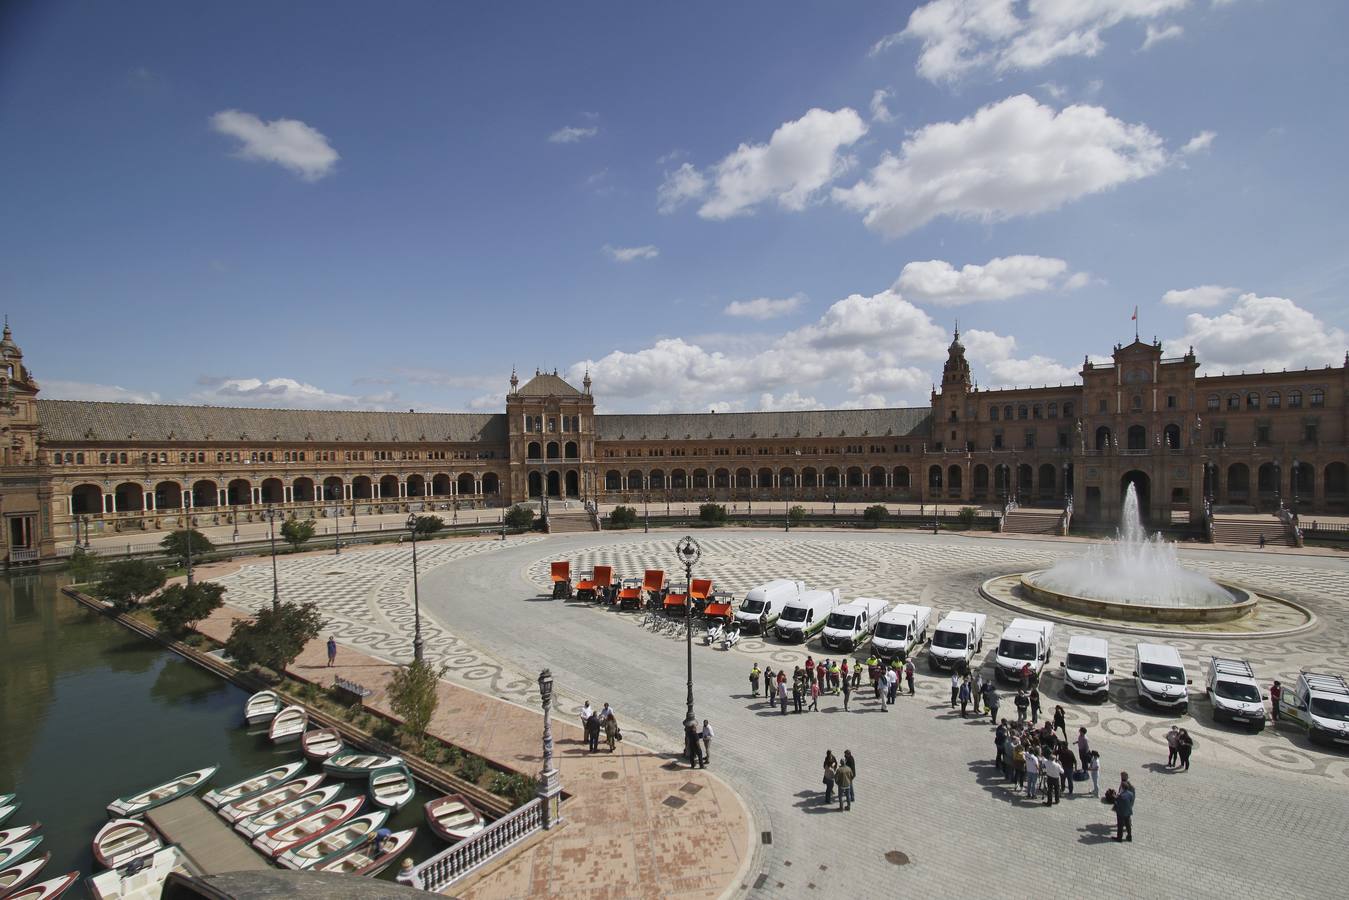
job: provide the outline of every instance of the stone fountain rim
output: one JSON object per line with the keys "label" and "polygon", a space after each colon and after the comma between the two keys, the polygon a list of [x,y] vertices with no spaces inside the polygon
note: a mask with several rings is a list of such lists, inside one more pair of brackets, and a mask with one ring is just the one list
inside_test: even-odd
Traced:
{"label": "stone fountain rim", "polygon": [[[1038,569],[1019,574],[1020,584],[1029,590],[1053,595],[1073,602],[1105,610],[1137,611],[1141,613],[1162,614],[1161,619],[1179,622],[1186,621],[1186,616],[1192,616],[1194,620],[1220,621],[1240,618],[1253,610],[1256,604],[1256,593],[1235,583],[1222,579],[1209,577],[1212,581],[1234,596],[1234,602],[1228,605],[1170,605],[1121,602],[1068,593],[1036,583],[1032,579],[1045,573],[1048,569]],[[1218,611],[1227,615],[1213,616],[1213,611]],[[1126,615],[1119,618],[1130,618]]]}

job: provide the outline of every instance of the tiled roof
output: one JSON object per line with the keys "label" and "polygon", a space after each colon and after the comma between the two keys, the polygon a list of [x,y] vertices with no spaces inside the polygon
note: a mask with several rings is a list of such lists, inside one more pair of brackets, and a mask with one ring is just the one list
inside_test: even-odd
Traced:
{"label": "tiled roof", "polygon": [[852,438],[895,436],[927,437],[931,408],[894,408],[886,409],[670,414],[596,415],[597,438],[601,440],[679,440],[775,438],[788,439],[807,439],[847,436]]}
{"label": "tiled roof", "polygon": [[39,421],[46,442],[113,441],[141,441],[358,442],[475,441],[502,444],[507,440],[505,413],[437,413],[330,411],[216,407],[57,400],[37,400]]}
{"label": "tiled roof", "polygon": [[581,396],[582,392],[578,390],[556,374],[548,373],[538,373],[518,390],[518,395],[529,396]]}

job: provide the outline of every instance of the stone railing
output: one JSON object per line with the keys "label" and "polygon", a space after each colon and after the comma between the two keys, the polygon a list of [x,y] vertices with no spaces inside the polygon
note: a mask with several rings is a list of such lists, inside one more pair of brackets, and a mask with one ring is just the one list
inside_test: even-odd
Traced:
{"label": "stone railing", "polygon": [[509,850],[513,846],[544,827],[544,800],[538,797],[499,819],[477,834],[426,860],[415,868],[413,876],[408,881],[426,891],[439,892],[451,884]]}

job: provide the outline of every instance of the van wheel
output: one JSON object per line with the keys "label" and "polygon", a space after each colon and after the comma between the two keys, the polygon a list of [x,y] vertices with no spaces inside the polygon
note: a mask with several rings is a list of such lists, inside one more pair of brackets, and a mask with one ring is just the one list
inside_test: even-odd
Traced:
{"label": "van wheel", "polygon": [[981,653],[982,651],[982,640],[980,640],[977,645],[976,650],[976,652]]}

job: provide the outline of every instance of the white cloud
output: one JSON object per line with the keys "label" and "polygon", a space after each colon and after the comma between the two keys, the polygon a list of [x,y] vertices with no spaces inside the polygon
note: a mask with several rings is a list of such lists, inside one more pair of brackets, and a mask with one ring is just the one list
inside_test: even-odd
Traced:
{"label": "white cloud", "polygon": [[1203,285],[1188,289],[1174,289],[1166,291],[1163,296],[1163,303],[1169,305],[1196,308],[1208,308],[1217,306],[1227,301],[1237,294],[1236,288],[1213,285]]}
{"label": "white cloud", "polygon": [[244,159],[273,162],[297,174],[306,181],[316,181],[332,173],[340,157],[322,133],[301,121],[292,119],[277,119],[266,123],[255,115],[231,109],[219,112],[211,117],[211,125],[217,132],[236,138],[243,143],[237,154]]}
{"label": "white cloud", "polygon": [[190,395],[191,402],[211,405],[280,408],[337,409],[347,408],[364,409],[386,409],[398,398],[391,392],[361,396],[333,393],[312,385],[289,378],[276,378],[266,379],[204,376],[198,379],[199,389]]}
{"label": "white cloud", "polygon": [[752,212],[760,203],[774,199],[784,209],[798,211],[804,208],[818,192],[850,167],[852,160],[840,154],[840,150],[854,143],[866,133],[867,128],[858,112],[848,107],[834,112],[812,107],[802,118],[780,125],[766,144],[742,144],[708,171],[712,181],[712,194],[699,209],[699,216],[711,219],[724,219]]}
{"label": "white cloud", "polygon": [[868,393],[843,402],[839,404],[839,408],[846,409],[875,409],[887,407],[886,399],[883,395],[875,393]]}
{"label": "white cloud", "polygon": [[700,198],[705,194],[708,183],[706,177],[689,163],[685,163],[673,172],[666,172],[664,181],[658,189],[657,196],[659,213],[668,214],[676,210],[686,202]]}
{"label": "white cloud", "polygon": [[593,126],[580,127],[576,126],[565,126],[551,133],[547,138],[548,142],[557,143],[575,143],[594,136],[598,133],[598,128]]}
{"label": "white cloud", "polygon": [[876,89],[873,93],[870,103],[871,121],[878,123],[887,123],[893,121],[894,117],[887,105],[887,100],[893,96],[888,89]]}
{"label": "white cloud", "polygon": [[162,403],[160,394],[152,391],[135,391],[116,385],[59,380],[44,381],[41,386],[43,399],[103,401],[108,402],[143,403]]}
{"label": "white cloud", "polygon": [[652,259],[659,256],[659,249],[653,245],[647,245],[632,247],[616,247],[606,244],[601,248],[614,260],[621,263],[626,263],[643,259]]}
{"label": "white cloud", "polygon": [[1207,151],[1211,146],[1216,136],[1216,132],[1209,130],[1202,131],[1192,138],[1183,145],[1180,152],[1184,155],[1190,155],[1196,153]]}
{"label": "white cloud", "polygon": [[[906,38],[922,43],[916,71],[930,81],[952,81],[977,68],[989,68],[996,72],[1037,69],[1057,59],[1074,56],[1095,56],[1106,45],[1101,33],[1125,21],[1151,21],[1189,5],[1187,0],[1043,0],[1022,5],[1014,0],[934,0],[914,10],[904,31],[884,37],[872,49],[872,54],[882,52]],[[1018,14],[1018,7],[1024,7],[1024,16]]]}
{"label": "white cloud", "polygon": [[1139,51],[1147,51],[1157,43],[1178,38],[1183,35],[1184,29],[1179,25],[1174,24],[1162,27],[1147,24],[1144,41]]}
{"label": "white cloud", "polygon": [[805,303],[805,297],[800,294],[781,299],[761,298],[731,302],[724,310],[725,314],[731,316],[766,320],[787,315],[800,308]]}
{"label": "white cloud", "polygon": [[1246,293],[1240,296],[1228,311],[1211,317],[1198,313],[1187,314],[1185,335],[1166,344],[1175,347],[1194,347],[1201,364],[1208,370],[1245,371],[1288,369],[1340,363],[1349,343],[1349,335],[1342,329],[1330,326],[1290,299]]}
{"label": "white cloud", "polygon": [[889,236],[900,236],[942,215],[990,223],[1048,211],[1085,196],[1155,174],[1169,161],[1160,137],[1144,125],[1130,124],[1109,115],[1103,107],[1072,105],[1058,112],[1027,95],[1017,95],[987,106],[960,122],[942,122],[924,126],[903,143],[899,154],[886,154],[861,182],[848,189],[834,188],[834,199],[864,213],[867,226]]}
{"label": "white cloud", "polygon": [[1030,293],[1081,287],[1089,280],[1085,273],[1068,273],[1068,265],[1064,260],[1033,255],[1016,255],[992,259],[984,265],[967,264],[958,270],[948,262],[941,260],[916,261],[906,264],[893,288],[909,299],[948,306],[984,301],[1004,300]]}
{"label": "white cloud", "polygon": [[804,396],[794,389],[781,395],[775,395],[770,392],[764,392],[759,395],[757,409],[764,411],[792,411],[824,409],[824,405],[817,401],[814,397]]}
{"label": "white cloud", "polygon": [[849,384],[849,390],[855,394],[877,396],[882,391],[912,396],[916,395],[932,383],[929,373],[919,368],[911,366],[902,367],[890,366],[868,370],[853,375]]}
{"label": "white cloud", "polygon": [[1023,358],[1016,357],[1017,343],[1015,337],[981,330],[971,330],[961,335],[967,350],[967,357],[971,365],[985,374],[980,386],[992,389],[1077,383],[1079,372],[1039,353]]}

